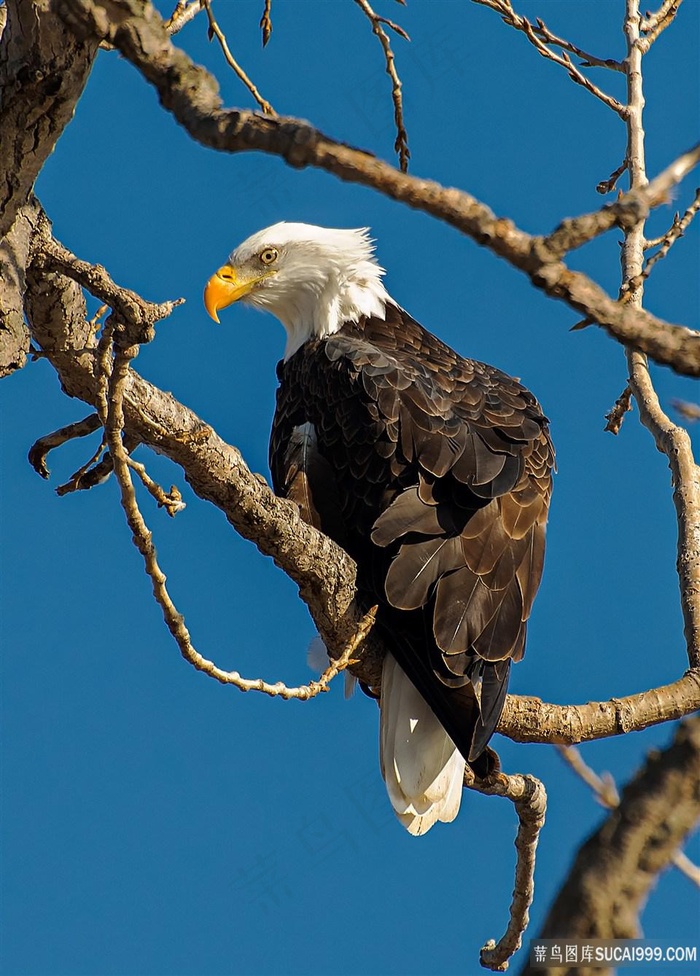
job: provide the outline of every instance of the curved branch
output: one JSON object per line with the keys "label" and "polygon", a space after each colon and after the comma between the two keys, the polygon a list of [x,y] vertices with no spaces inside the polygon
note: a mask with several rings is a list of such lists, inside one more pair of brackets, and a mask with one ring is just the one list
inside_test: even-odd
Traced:
{"label": "curved branch", "polygon": [[160,101],[198,143],[226,152],[259,151],[281,156],[292,167],[315,166],[344,180],[370,187],[397,201],[427,213],[455,227],[526,274],[535,286],[601,325],[617,341],[640,349],[658,362],[686,375],[700,376],[700,335],[613,300],[604,290],[580,272],[572,271],[548,250],[539,237],[529,235],[467,193],[403,173],[376,157],[328,137],[305,121],[287,117],[271,118],[240,110],[222,110],[216,79],[173,44],[152,4],[138,0],[54,0],[66,22],[81,35],[109,39],[158,91]]}
{"label": "curved branch", "polygon": [[522,937],[529,923],[529,910],[534,897],[534,876],[536,853],[540,833],[545,823],[547,803],[547,795],[543,783],[532,775],[498,773],[488,781],[465,779],[465,786],[485,795],[506,797],[513,802],[518,816],[518,829],[515,841],[517,855],[513,895],[507,929],[500,941],[490,940],[482,947],[480,957],[481,965],[493,971],[505,971],[508,967],[508,960],[522,946]]}

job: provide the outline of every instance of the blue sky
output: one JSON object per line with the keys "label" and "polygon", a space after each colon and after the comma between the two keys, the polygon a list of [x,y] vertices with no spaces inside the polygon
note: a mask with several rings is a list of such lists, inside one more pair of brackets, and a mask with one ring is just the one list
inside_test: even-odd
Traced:
{"label": "blue sky", "polygon": [[[393,820],[379,772],[376,704],[360,695],[345,702],[341,683],[313,703],[283,702],[224,688],[187,667],[166,632],[123,518],[114,483],[61,499],[53,491],[89,454],[84,442],[51,456],[52,483],[41,482],[25,460],[34,439],[89,412],[63,395],[49,365],[39,360],[0,386],[5,420],[0,461],[3,520],[3,973],[29,975],[428,974],[478,974],[478,947],[505,929],[512,882],[516,815],[508,802],[466,794],[458,821],[414,840]],[[202,285],[240,239],[280,219],[372,228],[392,296],[459,351],[521,376],[550,415],[558,460],[546,569],[523,663],[514,669],[511,690],[565,703],[633,693],[678,678],[686,664],[675,572],[675,521],[666,462],[631,413],[617,439],[603,432],[604,416],[626,384],[624,353],[598,329],[569,333],[577,315],[537,293],[522,276],[457,232],[359,187],[258,154],[220,155],[195,145],[160,107],[152,90],[118,54],[102,52],[74,118],[42,173],[36,189],[64,245],[150,299],[187,298],[138,357],[137,370],[181,400],[240,448],[252,469],[267,474],[267,440],[284,332],[274,320],[236,306],[216,328],[201,307]],[[413,41],[393,40],[404,91],[413,173],[466,189],[529,232],[547,232],[561,219],[602,205],[594,186],[619,165],[625,150],[621,121],[484,8],[455,0],[400,6],[377,0],[376,9],[403,24]],[[193,497],[178,469],[141,448],[137,456],[163,484],[177,483],[189,505],[174,521],[142,499],[172,593],[201,652],[226,668],[296,684],[311,677],[304,660],[314,628],[292,582],[229,527],[221,513]],[[216,4],[231,47],[277,111],[307,118],[329,134],[392,159],[392,105],[380,47],[354,3],[275,0],[272,41],[260,50],[261,1]],[[648,168],[651,176],[697,139],[699,2],[688,0],[645,61]],[[538,857],[532,937],[579,844],[605,814],[550,748],[496,738],[505,769],[542,777],[551,799]],[[601,56],[622,57],[621,2],[520,1],[518,9]],[[669,320],[698,325],[698,224],[652,272],[647,307]],[[642,918],[645,935],[676,945],[698,944],[698,891],[674,869],[661,876]],[[585,759],[623,784],[649,750],[670,740],[667,727],[583,747]],[[250,106],[250,97],[225,65],[200,16],[176,41],[218,74],[226,104]],[[615,294],[619,281],[618,243],[613,233],[569,260]],[[666,370],[654,370],[662,400],[697,400],[696,386]],[[623,77],[598,71],[594,78],[622,98]],[[685,209],[697,184],[697,173],[679,188],[674,205]],[[650,237],[667,229],[674,204],[653,216]]]}

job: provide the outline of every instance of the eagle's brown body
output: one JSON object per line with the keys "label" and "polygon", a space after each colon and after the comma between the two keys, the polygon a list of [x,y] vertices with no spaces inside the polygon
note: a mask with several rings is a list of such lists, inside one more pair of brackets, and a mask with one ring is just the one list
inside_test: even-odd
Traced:
{"label": "eagle's brown body", "polygon": [[527,622],[542,573],[545,530],[554,457],[546,419],[533,395],[516,380],[490,366],[462,358],[389,301],[385,319],[365,316],[324,338],[311,338],[277,368],[280,384],[270,447],[270,461],[275,491],[298,502],[304,517],[338,542],[357,561],[359,593],[367,605],[379,604],[378,625],[388,646],[463,755],[479,772],[485,769],[483,753],[503,708],[511,662],[523,656]]}

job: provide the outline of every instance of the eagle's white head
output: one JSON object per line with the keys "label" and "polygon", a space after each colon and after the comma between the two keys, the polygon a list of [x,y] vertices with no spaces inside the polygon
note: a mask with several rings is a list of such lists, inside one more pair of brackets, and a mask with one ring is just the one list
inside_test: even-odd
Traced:
{"label": "eagle's white head", "polygon": [[286,360],[309,339],[335,333],[344,323],[356,321],[363,316],[385,317],[385,307],[390,298],[382,282],[384,271],[376,262],[368,229],[331,229],[300,223],[280,222],[251,236],[234,250],[226,263],[208,281],[204,294],[205,307],[212,318],[218,322],[218,311],[240,299],[258,309],[269,311],[281,321],[287,331]]}

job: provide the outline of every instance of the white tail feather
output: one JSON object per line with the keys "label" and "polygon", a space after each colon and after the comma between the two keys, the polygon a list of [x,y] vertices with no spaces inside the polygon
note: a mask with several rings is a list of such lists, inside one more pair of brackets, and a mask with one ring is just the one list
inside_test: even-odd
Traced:
{"label": "white tail feather", "polygon": [[412,835],[425,834],[437,821],[450,822],[456,817],[460,806],[465,763],[463,758],[427,704],[390,653],[384,659],[382,676],[380,730],[380,765],[391,803],[398,818]]}

